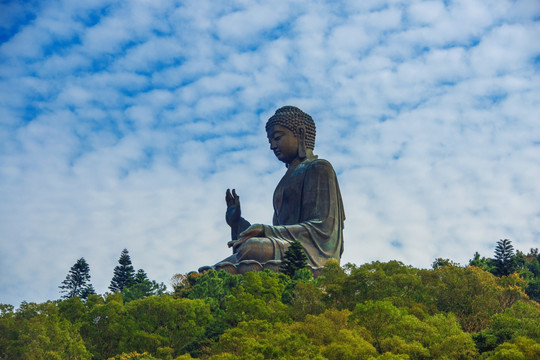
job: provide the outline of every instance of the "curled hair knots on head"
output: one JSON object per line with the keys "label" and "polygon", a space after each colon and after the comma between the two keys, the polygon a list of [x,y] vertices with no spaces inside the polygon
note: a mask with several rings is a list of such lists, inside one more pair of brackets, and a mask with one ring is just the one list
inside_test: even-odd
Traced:
{"label": "curled hair knots on head", "polygon": [[273,126],[278,125],[283,126],[293,132],[294,136],[298,136],[298,128],[302,125],[305,129],[305,145],[307,149],[314,150],[316,131],[315,124],[311,116],[294,106],[285,106],[278,109],[272,117],[266,122],[266,130]]}

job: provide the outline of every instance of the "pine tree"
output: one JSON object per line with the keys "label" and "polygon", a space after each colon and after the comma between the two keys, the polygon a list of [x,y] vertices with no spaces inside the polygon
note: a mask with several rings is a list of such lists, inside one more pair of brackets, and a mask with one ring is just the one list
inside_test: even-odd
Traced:
{"label": "pine tree", "polygon": [[120,265],[116,266],[114,270],[114,275],[112,279],[110,284],[109,289],[114,292],[120,292],[125,288],[133,284],[135,280],[134,275],[134,269],[127,249],[124,249],[122,252],[118,261]]}
{"label": "pine tree", "polygon": [[307,267],[307,257],[303,248],[299,241],[293,241],[285,253],[283,261],[280,270],[292,278],[298,270]]}
{"label": "pine tree", "polygon": [[88,284],[83,290],[80,297],[83,299],[87,299],[89,295],[94,294],[96,294],[96,292],[92,285],[93,284]]}
{"label": "pine tree", "polygon": [[66,278],[59,287],[62,290],[59,292],[63,293],[62,298],[66,299],[78,296],[82,299],[87,299],[88,295],[95,294],[94,288],[89,282],[91,277],[89,273],[90,269],[88,264],[84,258],[80,258],[71,268]]}
{"label": "pine tree", "polygon": [[130,285],[122,289],[122,294],[123,298],[126,302],[143,298],[152,295],[152,284],[148,277],[146,273],[143,269],[139,269],[134,276],[133,281]]}
{"label": "pine tree", "polygon": [[143,269],[139,269],[135,275],[134,280],[135,283],[138,284],[142,284],[150,281],[146,273]]}
{"label": "pine tree", "polygon": [[128,302],[131,301],[148,297],[154,295],[160,295],[164,294],[166,290],[166,286],[162,283],[159,284],[155,281],[149,279],[146,273],[143,269],[139,269],[135,275],[133,283],[122,290],[122,294],[124,301]]}
{"label": "pine tree", "polygon": [[514,253],[514,249],[509,239],[500,239],[497,243],[495,250],[495,263],[496,271],[495,275],[500,276],[506,276],[513,273],[515,269],[515,264],[514,259],[515,255]]}

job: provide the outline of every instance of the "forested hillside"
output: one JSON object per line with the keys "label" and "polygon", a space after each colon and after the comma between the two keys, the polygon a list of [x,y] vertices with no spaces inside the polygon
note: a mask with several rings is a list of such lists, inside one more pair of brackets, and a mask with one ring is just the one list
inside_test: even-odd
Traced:
{"label": "forested hillside", "polygon": [[516,264],[507,275],[489,272],[497,267],[495,260],[476,257],[470,261],[477,266],[460,266],[444,259],[436,259],[432,269],[417,269],[396,261],[372,263],[361,265],[329,263],[316,280],[306,268],[296,270],[293,276],[265,271],[236,275],[220,272],[178,274],[173,277],[174,293],[131,300],[119,291],[103,295],[89,294],[85,301],[78,296],[40,304],[24,303],[16,310],[11,305],[0,305],[0,359],[293,359],[540,359],[540,304],[532,299],[531,284],[538,283],[538,254],[533,252],[523,256],[522,264],[511,254]]}

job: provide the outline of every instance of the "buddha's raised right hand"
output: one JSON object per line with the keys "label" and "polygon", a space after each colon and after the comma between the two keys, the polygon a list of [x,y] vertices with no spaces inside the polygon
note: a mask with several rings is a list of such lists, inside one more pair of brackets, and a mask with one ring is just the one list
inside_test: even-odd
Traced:
{"label": "buddha's raised right hand", "polygon": [[225,198],[227,206],[226,217],[226,221],[228,225],[232,227],[237,225],[241,218],[241,209],[239,197],[236,192],[234,188],[231,193],[230,189],[227,189]]}

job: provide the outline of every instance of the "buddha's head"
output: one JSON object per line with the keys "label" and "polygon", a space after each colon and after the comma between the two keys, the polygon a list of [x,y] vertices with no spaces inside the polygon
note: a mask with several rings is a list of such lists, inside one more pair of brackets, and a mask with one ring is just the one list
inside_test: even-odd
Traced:
{"label": "buddha's head", "polygon": [[286,106],[277,110],[275,114],[269,119],[266,125],[267,134],[271,149],[279,160],[284,162],[288,167],[291,163],[314,157],[313,152],[316,130],[314,122],[312,118],[301,110],[292,106]]}

